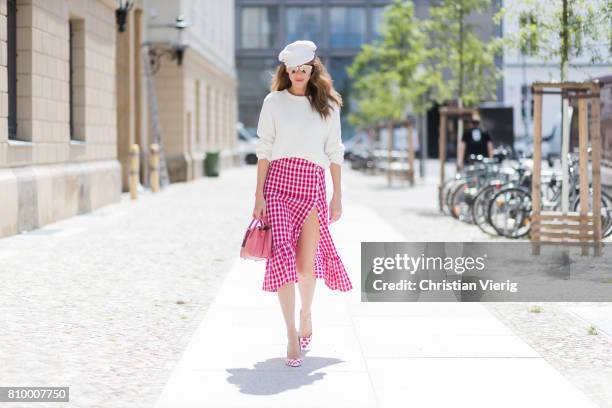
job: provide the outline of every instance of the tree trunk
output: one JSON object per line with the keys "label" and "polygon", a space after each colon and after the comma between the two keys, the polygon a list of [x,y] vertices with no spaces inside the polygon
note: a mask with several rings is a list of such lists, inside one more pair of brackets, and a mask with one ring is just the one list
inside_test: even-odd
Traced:
{"label": "tree trunk", "polygon": [[[569,152],[569,104],[567,98],[562,98],[562,133],[561,156],[562,184],[561,207],[562,212],[568,212],[569,208],[569,189],[568,160],[567,156]],[[563,0],[561,36],[561,69],[560,76],[561,82],[568,81],[569,42],[569,29],[568,24],[569,8],[568,0]]]}
{"label": "tree trunk", "polygon": [[[463,92],[464,70],[463,61],[464,53],[463,49],[464,43],[464,16],[463,3],[459,7],[459,72],[458,107],[463,109]],[[463,129],[463,121],[460,114],[458,121],[457,129],[456,150],[456,154],[457,162],[458,164],[459,146],[462,137]]]}

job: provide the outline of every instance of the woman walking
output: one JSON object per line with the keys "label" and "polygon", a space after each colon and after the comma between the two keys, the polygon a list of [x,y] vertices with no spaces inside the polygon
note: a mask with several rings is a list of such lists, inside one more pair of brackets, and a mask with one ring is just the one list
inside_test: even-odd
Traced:
{"label": "woman walking", "polygon": [[[344,146],[341,139],[340,110],[343,103],[340,95],[334,90],[331,78],[325,67],[315,54],[316,46],[312,41],[296,41],[286,46],[279,54],[280,63],[272,80],[271,91],[263,100],[257,131],[259,137],[256,153],[259,160],[253,217],[261,219],[265,217],[272,229],[272,253],[267,261],[262,290],[277,292],[286,326],[288,342],[286,364],[295,367],[302,364],[301,352],[308,347],[312,336],[311,308],[317,278],[322,279],[331,290],[349,291],[352,285],[329,232],[328,225],[338,220],[342,214],[341,197],[341,168],[344,158]],[[326,199],[325,170],[329,166],[333,182],[333,195],[328,207]],[[295,285],[297,281],[301,302],[299,330],[295,328]]]}

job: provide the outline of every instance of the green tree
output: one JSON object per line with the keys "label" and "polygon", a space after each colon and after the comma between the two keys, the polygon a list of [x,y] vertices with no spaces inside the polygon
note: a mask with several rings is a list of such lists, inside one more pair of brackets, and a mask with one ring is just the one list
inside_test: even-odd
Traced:
{"label": "green tree", "polygon": [[[495,17],[499,20],[506,14],[510,20],[518,18],[519,26],[517,31],[505,37],[504,44],[508,49],[519,49],[523,55],[537,56],[545,61],[555,61],[559,62],[560,81],[564,82],[569,80],[569,68],[572,59],[589,53],[591,62],[609,61],[612,54],[612,5],[610,0],[549,0],[543,4],[534,0],[516,0],[510,8],[501,10]],[[562,168],[567,169],[567,154],[569,150],[569,101],[563,97],[561,106],[562,118],[562,132],[561,155]],[[562,182],[561,211],[569,211],[569,183],[567,172],[564,170]]]}
{"label": "green tree", "polygon": [[[493,39],[487,42],[482,41],[476,34],[474,25],[468,22],[468,18],[471,14],[485,12],[491,7],[490,0],[441,0],[430,8],[430,18],[426,23],[427,30],[430,42],[429,48],[433,50],[432,63],[428,65],[428,70],[436,80],[433,86],[432,98],[439,103],[449,99],[457,99],[460,106],[472,106],[483,100],[495,99],[496,93],[496,86],[500,73],[495,64],[495,57],[501,50],[501,39]],[[447,74],[444,78],[439,74],[443,72]]]}
{"label": "green tree", "polygon": [[357,111],[349,114],[349,121],[355,125],[365,125],[388,119],[403,120],[410,111],[421,112],[427,108],[424,96],[428,87],[428,80],[422,66],[427,57],[426,38],[422,25],[415,17],[413,2],[405,0],[394,0],[385,11],[381,28],[381,39],[371,44],[364,44],[361,51],[346,70],[353,83],[353,90],[358,106]]}

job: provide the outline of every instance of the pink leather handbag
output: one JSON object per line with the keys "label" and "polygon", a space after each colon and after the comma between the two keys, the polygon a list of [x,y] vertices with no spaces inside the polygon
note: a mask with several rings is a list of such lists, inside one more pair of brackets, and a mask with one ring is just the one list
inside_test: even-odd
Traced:
{"label": "pink leather handbag", "polygon": [[[267,219],[264,216],[263,221],[254,217],[245,233],[240,252],[240,258],[255,260],[265,260],[271,255],[272,243],[272,232],[271,227],[265,220]],[[253,222],[258,221],[254,227],[253,226]]]}

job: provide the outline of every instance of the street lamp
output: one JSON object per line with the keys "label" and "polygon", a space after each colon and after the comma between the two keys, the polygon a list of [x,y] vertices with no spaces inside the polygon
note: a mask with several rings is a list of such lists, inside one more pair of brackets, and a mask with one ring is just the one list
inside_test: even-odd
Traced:
{"label": "street lamp", "polygon": [[182,65],[184,53],[188,46],[183,43],[183,32],[189,25],[182,14],[176,17],[174,24],[150,25],[147,27],[152,28],[166,28],[170,27],[177,30],[177,42],[174,44],[145,43],[144,45],[149,45],[149,55],[152,73],[154,73],[158,71],[161,65],[161,60],[163,56],[168,56],[171,61],[177,60],[177,65]]}
{"label": "street lamp", "polygon": [[118,27],[119,32],[121,33],[125,31],[125,26],[128,14],[135,2],[128,0],[124,4],[123,0],[119,0],[119,7],[115,11],[116,16],[116,20]]}

